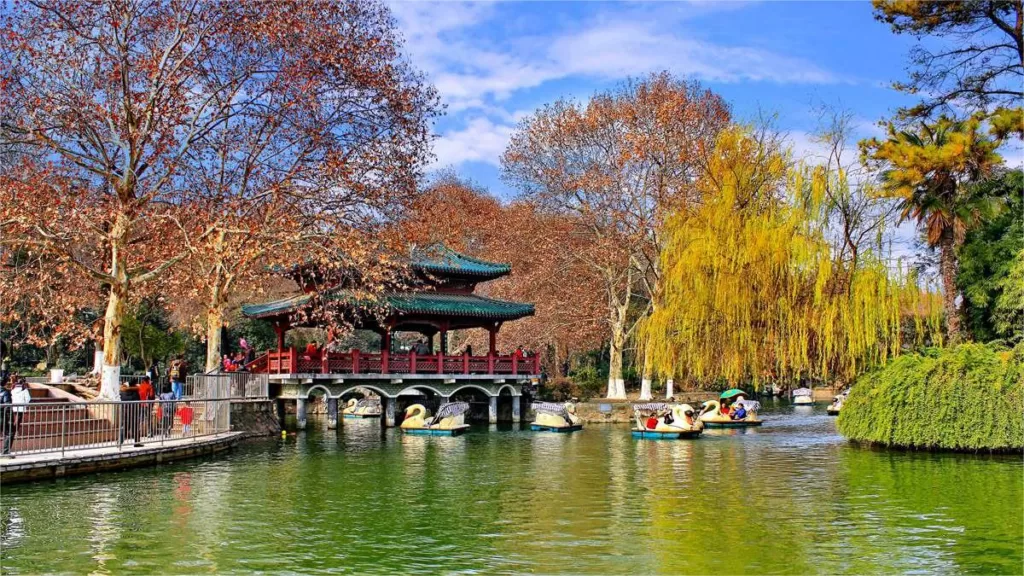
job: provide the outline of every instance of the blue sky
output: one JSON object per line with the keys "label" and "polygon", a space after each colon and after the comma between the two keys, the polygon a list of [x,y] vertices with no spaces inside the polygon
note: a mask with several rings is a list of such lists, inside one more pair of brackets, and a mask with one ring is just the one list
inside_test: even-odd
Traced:
{"label": "blue sky", "polygon": [[817,109],[824,104],[852,112],[860,138],[878,133],[875,122],[912,100],[888,87],[893,80],[903,79],[907,52],[915,41],[892,34],[886,25],[875,21],[868,2],[696,2],[614,3],[606,2],[438,3],[393,2],[392,7],[406,41],[406,51],[414,65],[426,73],[447,106],[447,114],[436,123],[435,168],[451,166],[503,198],[515,193],[500,181],[499,158],[517,121],[543,104],[565,96],[582,100],[629,77],[662,70],[700,81],[729,100],[738,119],[751,119],[760,113],[777,114],[777,126],[789,133],[796,153],[815,149],[809,135],[818,127]]}

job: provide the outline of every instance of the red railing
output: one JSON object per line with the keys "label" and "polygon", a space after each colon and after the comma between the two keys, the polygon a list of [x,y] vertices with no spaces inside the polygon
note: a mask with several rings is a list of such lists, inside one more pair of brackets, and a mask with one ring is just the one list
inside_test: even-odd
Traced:
{"label": "red railing", "polygon": [[253,361],[249,366],[252,372],[267,372],[273,374],[317,373],[326,374],[491,374],[527,375],[539,373],[539,358],[535,356],[519,358],[512,356],[483,356],[401,353],[364,353],[359,351],[343,352],[316,352],[311,354],[291,349],[280,351],[271,351]]}

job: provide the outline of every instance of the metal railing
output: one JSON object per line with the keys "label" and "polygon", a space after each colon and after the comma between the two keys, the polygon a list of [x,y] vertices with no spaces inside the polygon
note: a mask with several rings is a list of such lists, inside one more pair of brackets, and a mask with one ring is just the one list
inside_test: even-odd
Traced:
{"label": "metal railing", "polygon": [[194,440],[230,432],[230,398],[208,398],[199,400],[166,400],[103,402],[41,402],[25,404],[11,404],[0,406],[0,432],[2,436],[2,454],[14,456],[27,454],[58,453],[63,455],[71,451],[101,448],[114,448],[120,450],[126,447],[161,446],[171,441]]}
{"label": "metal railing", "polygon": [[188,376],[185,383],[183,394],[183,398],[220,398],[243,399],[264,399],[268,397],[269,377],[264,373],[236,372],[195,374]]}

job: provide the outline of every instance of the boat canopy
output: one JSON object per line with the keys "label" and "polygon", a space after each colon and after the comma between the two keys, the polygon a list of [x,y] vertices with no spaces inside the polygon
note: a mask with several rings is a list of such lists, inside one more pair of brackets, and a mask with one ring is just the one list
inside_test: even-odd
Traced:
{"label": "boat canopy", "polygon": [[564,403],[544,402],[532,403],[533,409],[537,412],[560,416],[568,421],[569,417],[567,409]]}
{"label": "boat canopy", "polygon": [[746,393],[742,390],[737,388],[733,388],[725,391],[720,395],[720,399],[728,399],[733,398],[737,396],[746,396]]}
{"label": "boat canopy", "polygon": [[380,407],[380,401],[379,397],[368,397],[357,400],[356,407]]}
{"label": "boat canopy", "polygon": [[645,403],[641,404],[634,404],[633,407],[634,412],[658,412],[672,410],[673,405],[665,403]]}
{"label": "boat canopy", "polygon": [[758,401],[745,398],[742,398],[735,403],[739,404],[743,404],[745,410],[757,412],[761,411],[761,406]]}
{"label": "boat canopy", "polygon": [[470,407],[469,403],[465,402],[451,402],[440,406],[434,420],[436,422],[449,417],[457,416],[469,411]]}
{"label": "boat canopy", "polygon": [[798,388],[792,391],[792,396],[796,397],[807,396],[812,396],[813,392],[810,388],[802,387],[803,388]]}

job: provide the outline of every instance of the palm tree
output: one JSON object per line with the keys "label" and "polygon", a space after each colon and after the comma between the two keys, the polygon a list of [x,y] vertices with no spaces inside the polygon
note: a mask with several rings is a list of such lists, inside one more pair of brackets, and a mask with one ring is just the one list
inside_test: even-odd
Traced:
{"label": "palm tree", "polygon": [[957,248],[963,243],[967,230],[993,208],[993,199],[978,194],[973,184],[985,178],[1003,162],[995,150],[1002,141],[981,130],[982,116],[977,115],[964,119],[954,119],[943,115],[933,122],[922,121],[911,130],[898,130],[892,123],[887,126],[887,140],[872,139],[861,143],[864,160],[882,167],[882,195],[901,199],[901,222],[912,218],[922,228],[929,246],[938,250],[948,337],[951,343],[960,341],[960,320],[957,304],[958,292],[956,281],[958,267]]}

